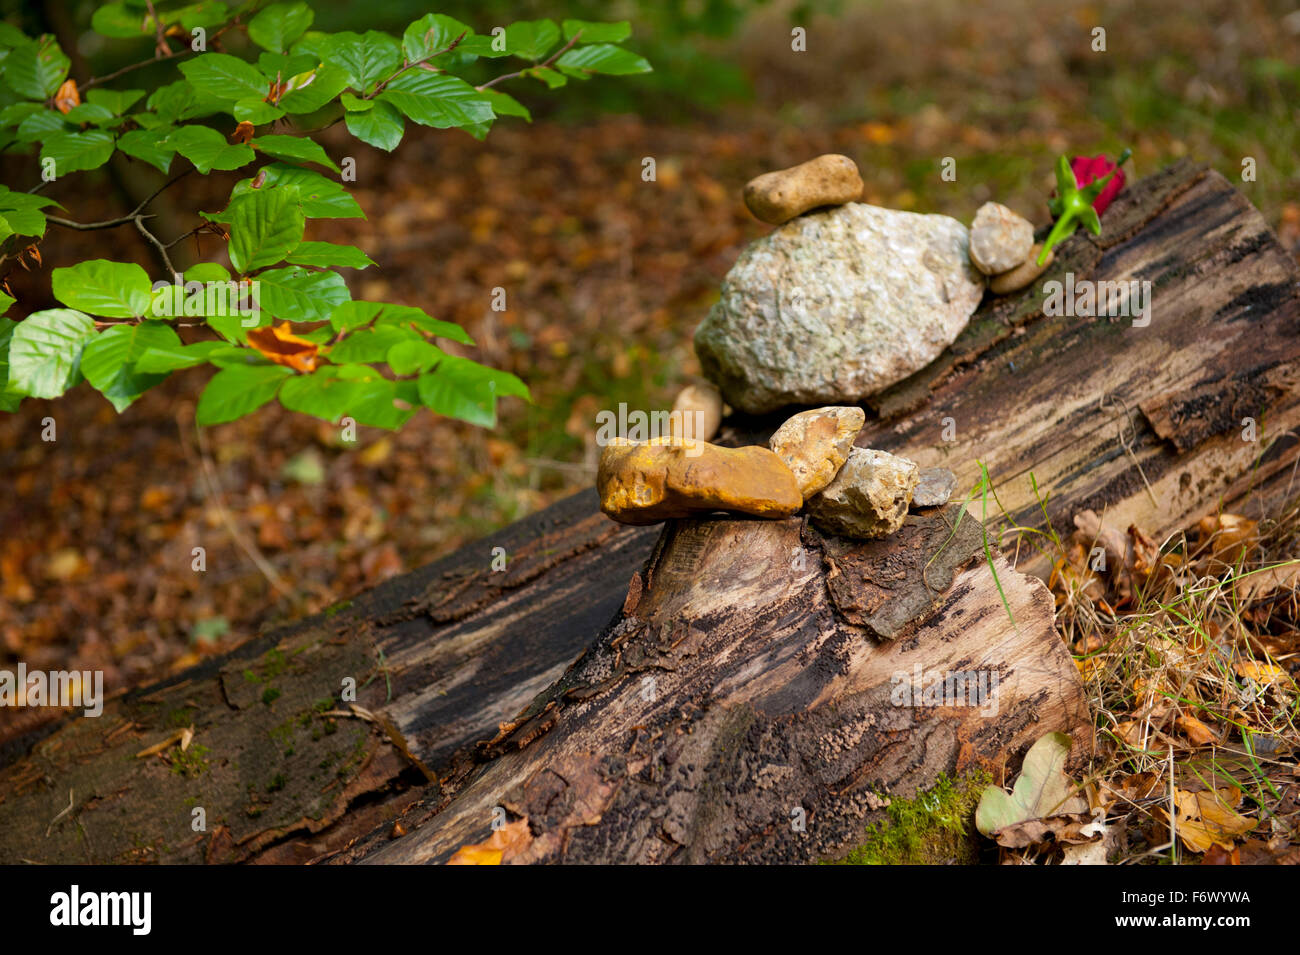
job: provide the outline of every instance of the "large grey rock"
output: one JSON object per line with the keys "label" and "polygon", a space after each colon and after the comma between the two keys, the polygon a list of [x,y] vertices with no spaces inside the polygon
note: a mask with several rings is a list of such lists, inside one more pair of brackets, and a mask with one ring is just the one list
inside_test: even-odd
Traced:
{"label": "large grey rock", "polygon": [[748,246],[723,281],[720,299],[696,331],[695,346],[705,374],[718,384],[728,404],[755,414],[790,404],[854,404],[923,368],[956,338],[977,307],[984,290],[983,278],[970,262],[967,227],[951,217],[895,211],[858,203],[798,217]]}

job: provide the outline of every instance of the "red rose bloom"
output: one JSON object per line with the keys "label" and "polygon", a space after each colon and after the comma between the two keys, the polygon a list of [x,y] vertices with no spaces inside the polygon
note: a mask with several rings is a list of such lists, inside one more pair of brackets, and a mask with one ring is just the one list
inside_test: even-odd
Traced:
{"label": "red rose bloom", "polygon": [[[1108,160],[1103,153],[1095,157],[1087,157],[1077,156],[1073,158],[1070,165],[1079,187],[1082,188],[1095,181],[1103,178],[1116,168],[1116,164]],[[1092,203],[1097,214],[1101,215],[1125,186],[1125,176],[1122,169],[1118,169],[1113,177]]]}

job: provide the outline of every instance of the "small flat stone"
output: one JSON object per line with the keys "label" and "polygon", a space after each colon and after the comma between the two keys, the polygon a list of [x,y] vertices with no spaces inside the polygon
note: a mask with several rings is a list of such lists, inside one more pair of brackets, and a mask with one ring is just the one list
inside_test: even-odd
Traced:
{"label": "small flat stone", "polygon": [[837,154],[826,154],[793,167],[760,175],[749,182],[744,188],[744,201],[751,212],[762,221],[779,225],[809,210],[823,206],[838,205],[857,200],[863,191],[863,183],[855,162],[849,157]]}
{"label": "small flat stone", "polygon": [[989,288],[995,295],[1004,295],[1024,289],[1042,275],[1054,260],[1055,250],[1050,251],[1043,265],[1039,266],[1036,261],[1041,251],[1041,243],[1036,243],[1032,247],[1028,256],[1024,262],[1009,271],[993,276],[989,281]]}
{"label": "small flat stone", "polygon": [[931,467],[920,469],[918,483],[912,495],[911,507],[914,509],[940,506],[947,503],[956,487],[956,475],[950,470],[945,468]]}
{"label": "small flat stone", "polygon": [[919,476],[919,468],[914,462],[882,451],[855,447],[833,481],[821,492],[808,501],[806,507],[812,521],[819,530],[849,538],[866,539],[885,537],[902,526]]}
{"label": "small flat stone", "polygon": [[640,445],[620,443],[604,447],[600,458],[597,481],[602,511],[617,522],[640,525],[657,523],[667,519],[723,511],[775,519],[790,517],[804,503],[795,476],[776,454],[766,448],[755,446],[730,449],[702,442],[667,438]]}
{"label": "small flat stone", "polygon": [[970,233],[970,256],[974,265],[986,275],[996,275],[1015,268],[1025,261],[1033,244],[1033,227],[1030,222],[1007,207],[995,202],[986,202],[978,211],[972,223]]}
{"label": "small flat stone", "polygon": [[769,446],[796,475],[804,501],[823,490],[834,478],[847,459],[851,448],[865,421],[865,414],[861,408],[848,406],[830,406],[797,413],[782,424],[769,440]]}

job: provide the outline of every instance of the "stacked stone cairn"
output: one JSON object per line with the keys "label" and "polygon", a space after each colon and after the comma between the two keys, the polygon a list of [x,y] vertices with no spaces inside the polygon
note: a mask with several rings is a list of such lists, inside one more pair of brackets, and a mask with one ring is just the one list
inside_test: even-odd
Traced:
{"label": "stacked stone cairn", "polygon": [[[746,248],[724,280],[719,300],[695,333],[695,348],[709,384],[690,385],[676,398],[673,433],[640,444],[619,440],[602,450],[597,481],[603,511],[615,520],[636,525],[722,512],[774,519],[788,518],[802,510],[820,530],[849,538],[878,539],[897,531],[910,509],[943,506],[954,492],[954,475],[883,451],[854,446],[866,419],[860,403],[924,368],[958,337],[988,290],[997,295],[1018,291],[1037,279],[1052,262],[1038,266],[1032,223],[997,202],[982,205],[969,228],[951,217],[891,210],[859,202],[864,183],[852,158],[827,154],[791,168],[763,174],[746,184],[743,201],[757,218],[778,227]],[[709,443],[723,420],[724,403],[749,414],[764,414],[790,405],[817,406],[789,417],[764,447],[727,448]]]}

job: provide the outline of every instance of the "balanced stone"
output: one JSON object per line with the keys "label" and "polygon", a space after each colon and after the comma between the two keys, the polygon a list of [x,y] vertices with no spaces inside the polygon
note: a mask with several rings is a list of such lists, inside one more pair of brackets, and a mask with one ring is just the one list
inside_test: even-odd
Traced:
{"label": "balanced stone", "polygon": [[853,448],[847,460],[833,481],[822,491],[807,502],[807,510],[813,523],[822,530],[845,537],[867,539],[885,537],[902,526],[918,480],[918,466],[912,461],[878,450]]}
{"label": "balanced stone", "polygon": [[798,413],[782,424],[769,440],[769,446],[794,473],[805,501],[823,489],[832,481],[847,458],[850,450],[865,421],[865,415],[861,407],[822,407]]}
{"label": "balanced stone", "polygon": [[946,468],[931,467],[919,469],[918,483],[912,495],[911,508],[936,507],[947,503],[956,487],[956,478],[953,472]]}
{"label": "balanced stone", "polygon": [[744,189],[744,201],[752,213],[762,221],[779,225],[809,210],[822,206],[842,204],[859,199],[864,187],[856,163],[849,157],[836,154],[826,154],[793,167],[760,175],[749,182]]}
{"label": "balanced stone", "polygon": [[702,441],[710,441],[718,431],[722,419],[723,401],[717,387],[707,383],[686,385],[676,396],[670,418],[670,427],[674,436],[692,438]]}
{"label": "balanced stone", "polygon": [[1007,207],[995,202],[986,202],[977,212],[970,229],[970,257],[978,269],[986,275],[995,275],[1013,269],[1025,261],[1033,244],[1033,227],[1031,223]]}
{"label": "balanced stone", "polygon": [[789,405],[854,404],[921,369],[940,354],[965,327],[984,293],[984,280],[969,261],[967,227],[947,216],[896,211],[859,203],[799,217],[746,247],[724,280],[720,298],[695,333],[695,348],[706,376],[718,384],[727,403],[745,412],[761,413]]}
{"label": "balanced stone", "polygon": [[698,441],[662,437],[643,445],[620,443],[604,447],[599,462],[597,484],[603,513],[621,523],[642,525],[719,510],[775,519],[790,517],[803,503],[796,477],[770,449],[754,446],[730,449]]}

